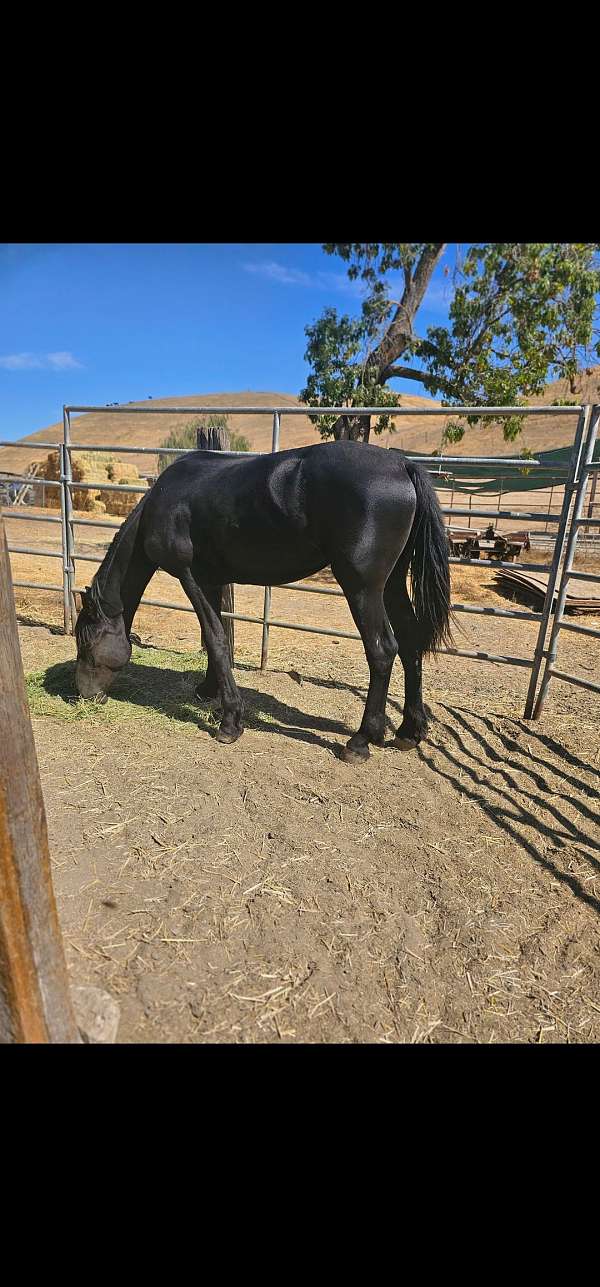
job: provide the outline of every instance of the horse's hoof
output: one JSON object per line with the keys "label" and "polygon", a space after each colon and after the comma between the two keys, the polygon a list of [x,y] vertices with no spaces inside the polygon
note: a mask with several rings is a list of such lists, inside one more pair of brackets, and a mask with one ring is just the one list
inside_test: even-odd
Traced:
{"label": "horse's hoof", "polygon": [[219,730],[216,735],[216,740],[222,744],[231,744],[237,741],[242,734],[243,730],[240,730],[230,733]]}
{"label": "horse's hoof", "polygon": [[409,751],[417,747],[419,743],[415,739],[395,737],[392,744],[394,748],[403,751]]}
{"label": "horse's hoof", "polygon": [[343,762],[352,765],[364,764],[370,757],[367,747],[364,751],[360,752],[345,746],[341,751],[340,756]]}

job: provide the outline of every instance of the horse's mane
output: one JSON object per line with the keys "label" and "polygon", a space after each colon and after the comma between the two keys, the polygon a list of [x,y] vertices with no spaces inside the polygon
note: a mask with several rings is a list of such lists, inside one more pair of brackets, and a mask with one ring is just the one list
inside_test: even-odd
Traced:
{"label": "horse's mane", "polygon": [[92,600],[94,607],[94,612],[91,616],[84,600],[84,609],[77,617],[74,634],[78,647],[84,648],[89,644],[96,632],[98,620],[109,620],[102,606],[101,592],[94,576],[91,586],[86,589],[85,595],[87,600]]}

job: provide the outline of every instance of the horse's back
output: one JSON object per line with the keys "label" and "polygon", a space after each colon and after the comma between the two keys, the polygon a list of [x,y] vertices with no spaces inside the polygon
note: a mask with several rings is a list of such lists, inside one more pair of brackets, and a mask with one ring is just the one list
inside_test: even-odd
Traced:
{"label": "horse's back", "polygon": [[297,579],[338,559],[371,558],[377,549],[387,562],[397,557],[409,537],[417,498],[401,458],[370,444],[324,443],[246,458],[217,452],[193,452],[172,464],[156,482],[143,509],[147,555],[168,571],[193,561],[200,574],[208,579],[268,584]]}

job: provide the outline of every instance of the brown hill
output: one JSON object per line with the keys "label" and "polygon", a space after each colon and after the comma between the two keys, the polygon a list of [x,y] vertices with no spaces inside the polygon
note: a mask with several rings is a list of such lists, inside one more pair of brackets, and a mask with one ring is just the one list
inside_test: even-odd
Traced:
{"label": "brown hill", "polygon": [[[149,409],[176,406],[184,410],[171,415],[113,413],[109,410],[73,417],[72,436],[74,443],[104,444],[116,449],[120,446],[158,446],[171,431],[189,422],[193,417],[185,411],[186,407],[218,406],[293,407],[302,405],[296,395],[273,392],[244,391],[233,393],[190,395],[128,404]],[[510,455],[524,447],[545,451],[572,442],[575,429],[575,416],[558,415],[554,417],[530,417],[516,446],[505,443],[501,425],[468,428],[463,441],[446,454]],[[372,439],[383,447],[396,446],[403,449],[430,452],[438,448],[446,417],[434,418],[419,416],[419,409],[440,405],[439,401],[417,395],[403,394],[401,405],[415,413],[397,420],[397,433],[386,433]],[[35,444],[40,441],[59,442],[62,438],[62,422],[57,422],[20,440],[31,444],[31,452],[6,448],[0,449],[0,471],[19,473],[35,460],[43,459],[47,452]],[[266,410],[249,416],[232,413],[229,419],[231,428],[247,437],[253,450],[268,451],[271,445],[272,418]],[[305,415],[284,416],[281,427],[281,445],[283,449],[319,441],[318,432]],[[580,375],[573,402],[597,402],[600,398],[600,366]],[[532,405],[546,405],[558,398],[571,396],[565,381],[557,381],[547,386],[543,394],[529,400]],[[153,457],[132,455],[127,458],[144,472],[151,472],[155,463]]]}

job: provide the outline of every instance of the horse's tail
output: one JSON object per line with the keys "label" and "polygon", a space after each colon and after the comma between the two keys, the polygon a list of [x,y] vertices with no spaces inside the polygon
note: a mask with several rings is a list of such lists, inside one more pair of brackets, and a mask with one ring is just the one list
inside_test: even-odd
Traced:
{"label": "horse's tail", "polygon": [[449,547],[446,529],[436,492],[425,469],[406,458],[404,464],[417,496],[417,506],[408,546],[410,550],[411,595],[417,622],[420,628],[423,653],[434,653],[443,645],[452,643],[451,629]]}

